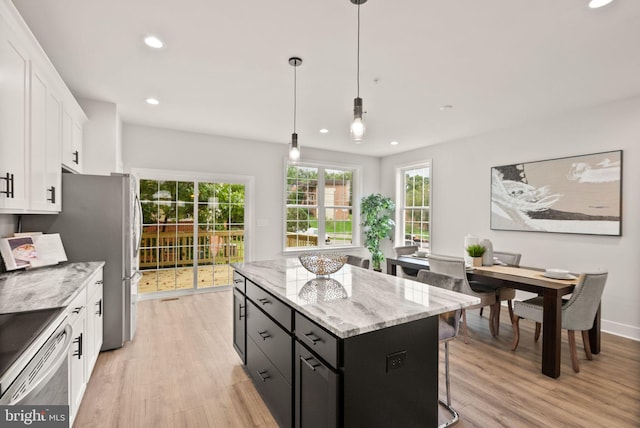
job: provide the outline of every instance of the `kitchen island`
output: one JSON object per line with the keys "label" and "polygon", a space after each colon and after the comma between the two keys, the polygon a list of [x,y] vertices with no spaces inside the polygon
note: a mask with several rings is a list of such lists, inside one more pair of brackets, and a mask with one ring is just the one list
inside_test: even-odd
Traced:
{"label": "kitchen island", "polygon": [[478,304],[477,298],[433,287],[429,285],[347,265],[329,278],[318,278],[303,268],[296,257],[234,265],[234,345],[255,385],[280,425],[286,427],[360,427],[434,427],[438,425],[438,314]]}

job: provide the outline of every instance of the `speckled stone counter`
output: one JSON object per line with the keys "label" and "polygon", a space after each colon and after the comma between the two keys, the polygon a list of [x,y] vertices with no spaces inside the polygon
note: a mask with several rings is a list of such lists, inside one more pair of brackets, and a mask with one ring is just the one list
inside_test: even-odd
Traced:
{"label": "speckled stone counter", "polygon": [[347,265],[330,276],[330,281],[322,280],[318,281],[315,275],[309,272],[302,266],[297,258],[284,258],[282,259],[232,265],[238,272],[266,290],[282,301],[340,338],[345,338],[471,306],[481,302],[478,298],[434,287],[421,283],[369,270],[360,269]]}
{"label": "speckled stone counter", "polygon": [[95,273],[104,266],[104,262],[92,262],[66,263],[59,265],[9,273],[0,275],[0,314],[67,306]]}

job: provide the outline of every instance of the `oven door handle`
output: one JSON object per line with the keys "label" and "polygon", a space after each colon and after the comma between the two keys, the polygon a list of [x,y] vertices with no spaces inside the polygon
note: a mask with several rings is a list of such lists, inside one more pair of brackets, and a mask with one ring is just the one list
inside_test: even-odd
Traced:
{"label": "oven door handle", "polygon": [[[7,405],[14,405],[19,404],[28,397],[36,394],[41,391],[56,373],[59,368],[66,362],[67,357],[72,338],[72,329],[71,325],[67,324],[64,328],[65,340],[63,345],[57,349],[58,354],[51,358],[51,363],[37,377],[35,381],[29,384],[24,392],[18,393],[13,389],[19,389],[22,384],[21,375],[6,392],[2,400],[0,400],[0,404]],[[61,334],[59,329],[53,336],[56,338]]]}

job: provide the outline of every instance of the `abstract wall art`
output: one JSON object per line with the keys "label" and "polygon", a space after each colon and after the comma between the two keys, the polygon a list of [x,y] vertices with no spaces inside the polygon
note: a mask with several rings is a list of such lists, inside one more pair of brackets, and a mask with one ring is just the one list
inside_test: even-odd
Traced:
{"label": "abstract wall art", "polygon": [[622,229],[621,215],[622,201],[622,150],[493,167],[491,169],[491,229],[620,236]]}

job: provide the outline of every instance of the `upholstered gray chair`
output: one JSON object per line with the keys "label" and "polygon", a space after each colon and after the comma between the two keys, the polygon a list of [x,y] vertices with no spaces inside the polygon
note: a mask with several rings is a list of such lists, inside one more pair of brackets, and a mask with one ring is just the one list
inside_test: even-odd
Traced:
{"label": "upholstered gray chair", "polygon": [[[461,310],[457,310],[439,315],[439,339],[440,343],[444,343],[445,349],[445,369],[446,403],[439,399],[439,403],[445,407],[451,414],[453,418],[438,426],[442,428],[455,424],[459,420],[459,416],[456,410],[451,407],[450,385],[449,356],[449,341],[453,340],[457,335],[459,330],[459,322],[461,315]],[[417,277],[418,281],[437,287],[459,292],[463,289],[463,280],[459,278],[437,273],[427,270],[419,270]]]}
{"label": "upholstered gray chair", "polygon": [[[403,255],[410,255],[415,253],[419,249],[418,245],[408,245],[404,246],[394,247],[394,250],[396,257]],[[402,275],[401,276],[413,279],[417,277],[418,270],[409,268],[401,267],[401,271]]]}
{"label": "upholstered gray chair", "polygon": [[[431,272],[439,273],[462,279],[460,292],[480,298],[480,304],[467,308],[468,309],[481,308],[485,306],[490,306],[490,312],[489,323],[491,334],[495,337],[495,324],[496,292],[493,290],[488,290],[480,288],[473,289],[467,278],[466,273],[465,262],[463,258],[453,257],[431,254],[428,258]],[[466,317],[466,310],[462,309],[463,325],[463,335],[465,343],[468,343],[468,339]]]}
{"label": "upholstered gray chair", "polygon": [[[588,332],[592,327],[600,302],[608,274],[609,273],[587,273],[581,275],[570,299],[562,304],[562,328],[568,330],[569,345],[573,370],[577,373],[579,369],[575,338],[575,331],[581,331],[586,358],[592,361],[592,356],[589,339]],[[515,351],[519,342],[519,319],[524,318],[536,321],[535,340],[538,340],[543,316],[543,297],[539,296],[528,300],[515,302],[514,307],[513,327],[514,336],[511,350]]]}
{"label": "upholstered gray chair", "polygon": [[[503,287],[495,288],[487,284],[483,287],[492,288],[496,289],[496,302],[495,325],[496,336],[499,334],[500,322],[500,315],[501,307],[500,303],[507,300],[509,313],[509,319],[513,320],[513,300],[516,294],[516,290],[508,287]],[[498,251],[494,251],[493,254],[494,258],[503,265],[519,267],[521,257],[521,253],[517,253]],[[483,313],[483,307],[480,310],[481,317]]]}
{"label": "upholstered gray chair", "polygon": [[367,258],[351,255],[347,255],[347,259],[346,263],[355,266],[361,267],[365,269],[369,269],[370,262],[371,261]]}

